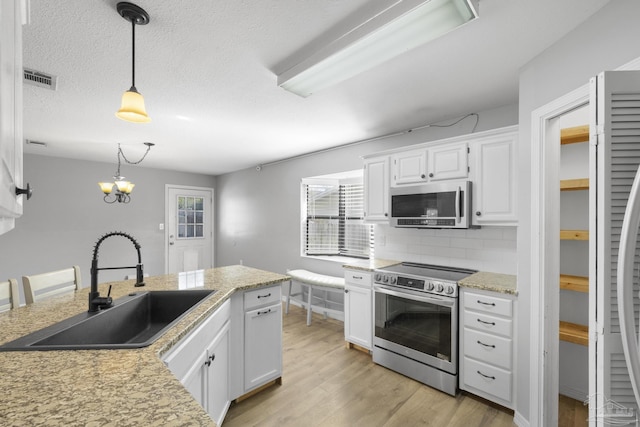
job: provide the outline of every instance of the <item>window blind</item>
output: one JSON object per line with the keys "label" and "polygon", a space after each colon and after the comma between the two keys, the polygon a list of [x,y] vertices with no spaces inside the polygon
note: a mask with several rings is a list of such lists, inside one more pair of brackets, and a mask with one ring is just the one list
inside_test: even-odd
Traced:
{"label": "window blind", "polygon": [[364,224],[364,190],[362,184],[305,184],[306,203],[305,254],[310,255],[340,255],[367,258],[373,253],[373,225]]}

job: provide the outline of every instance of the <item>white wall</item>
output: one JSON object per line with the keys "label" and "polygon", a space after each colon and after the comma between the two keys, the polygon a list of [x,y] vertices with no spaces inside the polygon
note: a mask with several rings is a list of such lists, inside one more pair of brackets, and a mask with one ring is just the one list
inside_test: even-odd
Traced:
{"label": "white wall", "polygon": [[[378,140],[265,166],[261,170],[249,169],[217,177],[217,193],[218,219],[216,232],[218,265],[238,264],[241,260],[246,265],[283,273],[289,268],[303,268],[330,275],[343,276],[342,263],[300,257],[300,182],[301,178],[347,171],[363,167],[361,156],[385,150],[469,133],[474,123],[474,118],[468,118],[452,128],[428,128],[394,137]],[[474,266],[482,264],[482,253],[471,248],[462,249],[467,231],[456,230],[458,234],[441,239],[428,230],[408,230],[382,229],[378,225],[376,231],[384,232],[386,242],[384,247],[376,245],[376,251],[386,248],[392,249],[392,258],[402,260],[415,260],[416,255],[423,262],[436,263],[440,261],[450,264],[455,257],[455,264],[470,265],[468,260],[475,260]],[[516,106],[510,105],[481,112],[477,132],[516,124]],[[499,237],[487,230],[474,230],[483,240],[504,246],[501,250],[509,251],[513,264],[509,268],[512,272],[515,267],[515,234],[513,230],[505,236],[501,231]],[[446,245],[452,250],[446,260],[427,254],[430,238],[439,245]],[[455,256],[454,252],[459,249],[464,252],[463,257]],[[421,243],[408,243],[417,238]]]}
{"label": "white wall", "polygon": [[531,300],[532,289],[536,289],[541,283],[531,283],[530,277],[531,241],[531,210],[537,208],[530,199],[531,174],[543,172],[531,170],[532,149],[531,144],[531,115],[534,110],[566,94],[585,84],[600,71],[614,69],[640,56],[640,27],[637,23],[637,18],[640,14],[640,2],[633,0],[614,0],[521,69],[519,89],[519,117],[520,143],[518,168],[520,193],[518,203],[519,220],[518,237],[518,282],[519,298],[518,328],[517,391],[516,415],[523,420],[530,420],[530,357],[542,357],[542,355],[530,355],[530,320],[538,313],[531,313],[529,306],[526,302]]}
{"label": "white wall", "polygon": [[[164,273],[164,232],[159,230],[159,224],[164,222],[164,195],[166,183],[207,187],[215,187],[215,178],[211,176],[169,171],[124,165],[121,172],[136,184],[130,204],[106,204],[96,182],[111,178],[115,167],[114,163],[101,163],[25,154],[24,165],[25,183],[29,182],[34,190],[32,199],[25,202],[24,215],[16,221],[15,229],[0,236],[0,278],[13,278],[80,265],[83,285],[90,286],[90,268],[93,246],[102,234],[112,231],[126,231],[140,242],[145,274],[156,275]],[[114,237],[105,241],[100,250],[100,266],[132,266],[137,259],[134,247],[126,238]],[[125,275],[135,274],[135,270],[100,271],[99,282],[124,279]]]}

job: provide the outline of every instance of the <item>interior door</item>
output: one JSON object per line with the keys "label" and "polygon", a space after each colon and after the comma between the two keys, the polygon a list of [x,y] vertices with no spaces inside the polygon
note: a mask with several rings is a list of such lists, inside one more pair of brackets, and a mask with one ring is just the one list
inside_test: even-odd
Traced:
{"label": "interior door", "polygon": [[[595,323],[590,323],[591,334],[590,345],[596,346],[596,385],[591,397],[596,405],[596,425],[607,425],[615,418],[619,420],[622,411],[633,410],[637,414],[638,409],[624,355],[621,337],[620,318],[617,303],[617,272],[622,224],[633,181],[640,162],[640,71],[615,71],[602,73],[591,80],[591,125],[596,129],[597,137],[595,163],[591,165],[591,178],[597,181],[594,194],[590,195],[590,210],[597,213],[595,221],[590,226],[595,235],[595,249],[590,251],[592,269],[590,273],[591,292],[596,292]],[[633,275],[636,286],[639,278],[636,259]],[[636,311],[640,305],[636,300]]]}
{"label": "interior door", "polygon": [[166,267],[167,273],[174,273],[213,268],[213,189],[167,185],[165,202],[166,206]]}

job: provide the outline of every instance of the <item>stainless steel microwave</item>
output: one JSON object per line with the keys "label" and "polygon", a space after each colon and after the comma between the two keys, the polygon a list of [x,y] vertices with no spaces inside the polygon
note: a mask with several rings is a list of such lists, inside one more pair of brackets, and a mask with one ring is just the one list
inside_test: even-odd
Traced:
{"label": "stainless steel microwave", "polygon": [[470,181],[443,182],[419,184],[390,188],[390,195],[391,225],[395,227],[412,228],[454,228],[465,229],[471,227],[471,192],[472,186]]}

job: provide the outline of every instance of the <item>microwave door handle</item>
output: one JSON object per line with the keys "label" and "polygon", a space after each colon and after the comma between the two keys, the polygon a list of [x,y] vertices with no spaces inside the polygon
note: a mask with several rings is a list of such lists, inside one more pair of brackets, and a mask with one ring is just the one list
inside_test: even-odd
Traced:
{"label": "microwave door handle", "polygon": [[456,192],[455,203],[456,219],[456,223],[460,223],[461,221],[460,199],[460,197],[461,189],[458,185]]}

